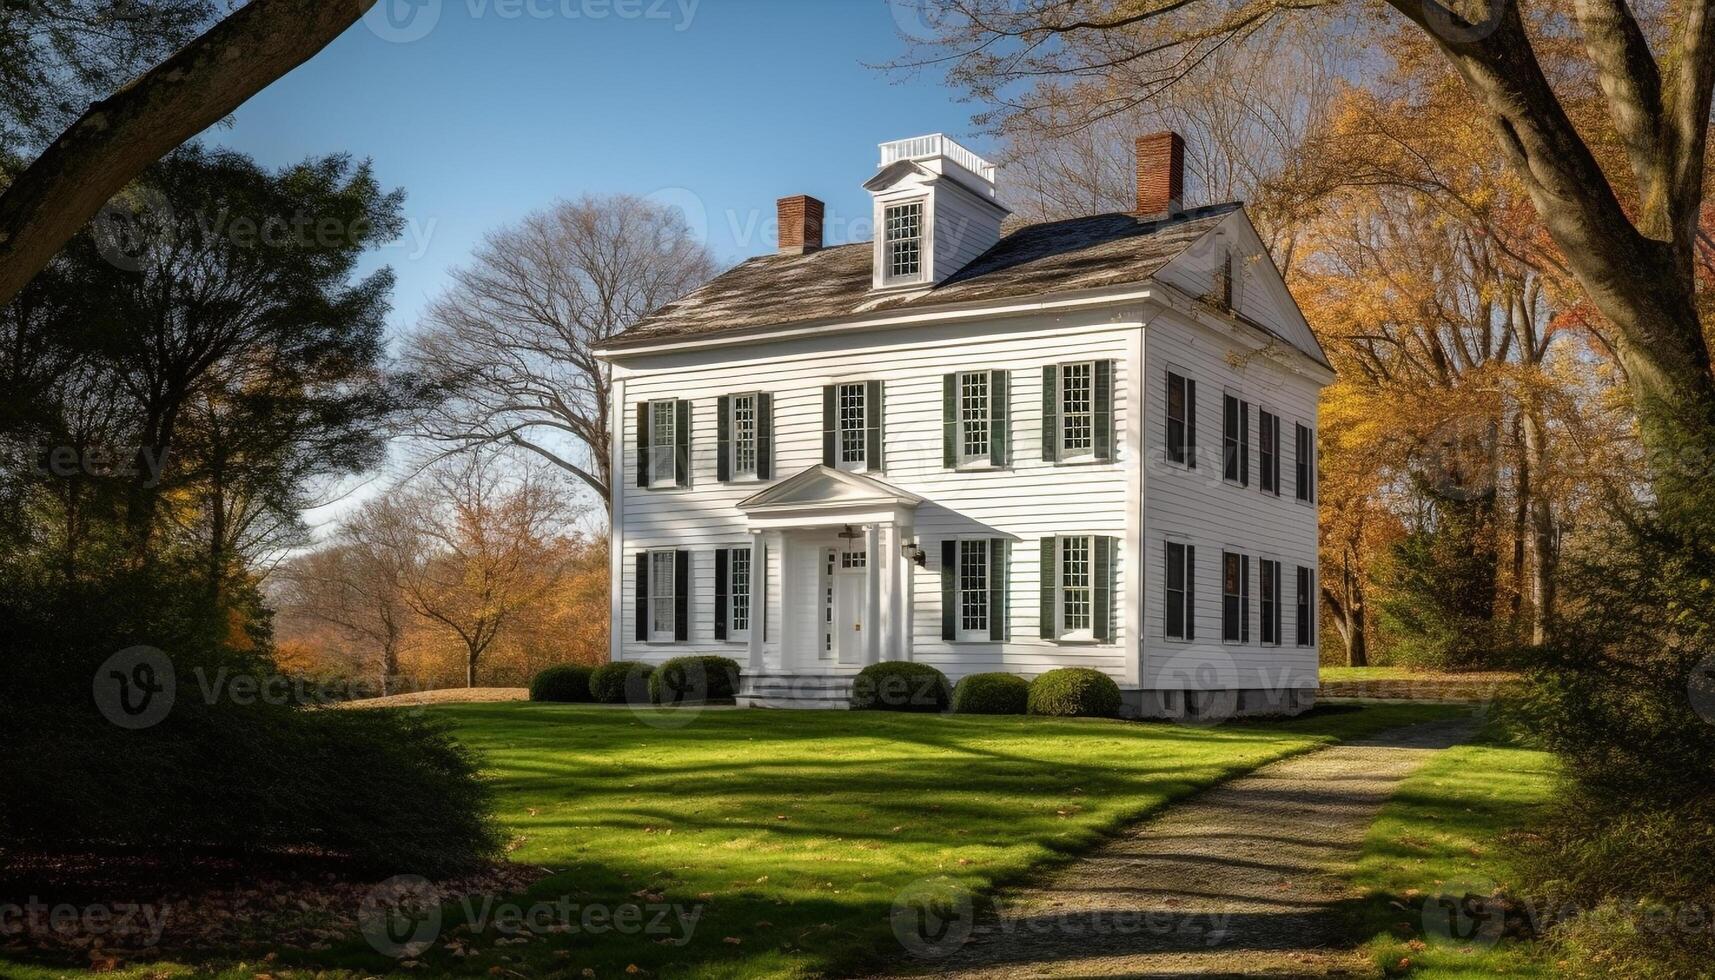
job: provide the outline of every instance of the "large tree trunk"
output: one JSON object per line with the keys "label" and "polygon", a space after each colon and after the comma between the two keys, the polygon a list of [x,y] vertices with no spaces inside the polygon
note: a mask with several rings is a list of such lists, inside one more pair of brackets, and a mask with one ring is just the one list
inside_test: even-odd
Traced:
{"label": "large tree trunk", "polygon": [[1353,667],[1368,667],[1366,606],[1363,583],[1360,576],[1352,567],[1350,551],[1342,561],[1340,580],[1337,590],[1323,587],[1323,597],[1334,617],[1335,625],[1345,648],[1347,665]]}
{"label": "large tree trunk", "polygon": [[102,102],[95,103],[0,195],[0,306],[10,302],[38,271],[115,195],[148,166],[230,114],[258,91],[312,57],[365,13],[375,0],[251,0],[170,58]]}
{"label": "large tree trunk", "polygon": [[[1531,643],[1540,646],[1547,641],[1554,610],[1558,552],[1558,546],[1552,505],[1546,494],[1536,492],[1530,496],[1529,509],[1530,528],[1527,540],[1531,571]],[[1540,475],[1546,456],[1546,438],[1538,411],[1533,407],[1522,414],[1525,456]]]}

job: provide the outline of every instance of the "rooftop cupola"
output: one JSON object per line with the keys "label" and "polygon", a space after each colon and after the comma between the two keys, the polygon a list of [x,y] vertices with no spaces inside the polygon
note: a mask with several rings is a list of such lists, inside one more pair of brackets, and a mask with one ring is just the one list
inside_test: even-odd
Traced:
{"label": "rooftop cupola", "polygon": [[995,166],[947,136],[935,134],[881,143],[879,171],[863,185],[873,196],[875,227],[873,289],[925,289],[946,279],[999,241],[1001,223],[1009,212],[997,199]]}

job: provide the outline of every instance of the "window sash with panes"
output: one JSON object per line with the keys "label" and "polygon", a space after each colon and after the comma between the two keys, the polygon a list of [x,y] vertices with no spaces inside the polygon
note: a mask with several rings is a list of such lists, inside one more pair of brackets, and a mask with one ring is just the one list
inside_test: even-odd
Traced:
{"label": "window sash with panes", "polygon": [[958,542],[958,619],[960,639],[988,639],[990,635],[989,576],[989,541],[984,540],[962,540]]}
{"label": "window sash with panes", "polygon": [[1315,469],[1314,464],[1314,441],[1311,429],[1301,424],[1295,424],[1295,472],[1296,478],[1295,495],[1297,500],[1309,502],[1314,498],[1313,486]]}
{"label": "window sash with panes", "polygon": [[1316,605],[1315,597],[1314,570],[1299,565],[1296,570],[1297,587],[1296,600],[1296,641],[1298,646],[1306,647],[1314,645],[1314,616]]}
{"label": "window sash with panes", "polygon": [[673,400],[651,401],[649,410],[650,426],[649,446],[650,458],[650,485],[654,487],[675,485],[677,481],[675,456],[676,448],[677,403]]}
{"label": "window sash with panes", "polygon": [[959,446],[958,461],[960,465],[987,464],[991,457],[991,375],[984,371],[960,373],[958,380],[959,418]]}
{"label": "window sash with panes", "polygon": [[734,395],[731,400],[732,423],[732,473],[735,478],[755,478],[758,472],[757,409],[758,398],[755,394]]}
{"label": "window sash with panes", "polygon": [[750,628],[751,562],[752,552],[748,546],[730,549],[728,561],[728,624],[729,636],[747,636]]}
{"label": "window sash with panes", "polygon": [[1224,395],[1224,429],[1223,440],[1224,458],[1223,479],[1243,485],[1248,485],[1249,469],[1249,432],[1248,427],[1249,403],[1232,395]]}
{"label": "window sash with panes", "polygon": [[866,385],[860,382],[839,384],[836,389],[838,460],[841,468],[859,469],[867,466],[868,407],[866,403]]}
{"label": "window sash with panes", "polygon": [[887,246],[887,278],[891,281],[915,281],[921,277],[921,261],[922,217],[923,203],[918,201],[889,206],[884,210],[885,239]]}
{"label": "window sash with panes", "polygon": [[1180,464],[1190,463],[1189,426],[1190,411],[1189,382],[1185,377],[1173,372],[1167,373],[1166,411],[1166,453],[1168,461]]}
{"label": "window sash with panes", "polygon": [[1060,409],[1061,425],[1059,453],[1060,460],[1068,460],[1094,456],[1095,451],[1094,382],[1094,362],[1080,362],[1060,366]]}
{"label": "window sash with panes", "polygon": [[1259,479],[1261,492],[1280,495],[1280,425],[1278,415],[1265,411],[1259,411],[1259,435],[1260,439],[1259,454],[1260,475]]}
{"label": "window sash with panes", "polygon": [[1094,636],[1093,571],[1093,540],[1088,536],[1059,537],[1057,570],[1059,585],[1058,594],[1059,634],[1062,638],[1079,639]]}
{"label": "window sash with panes", "polygon": [[1165,634],[1167,638],[1187,641],[1195,639],[1194,590],[1194,546],[1170,541],[1166,543],[1166,573],[1164,577],[1165,601]]}
{"label": "window sash with panes", "polygon": [[649,553],[648,603],[649,629],[649,639],[654,642],[669,642],[676,639],[677,609],[675,589],[677,556],[675,551],[654,551]]}
{"label": "window sash with panes", "polygon": [[1279,645],[1281,623],[1280,562],[1265,559],[1260,561],[1260,602],[1261,624],[1260,642],[1265,645]]}
{"label": "window sash with panes", "polygon": [[1249,556],[1224,551],[1222,556],[1223,602],[1223,641],[1231,643],[1249,643]]}

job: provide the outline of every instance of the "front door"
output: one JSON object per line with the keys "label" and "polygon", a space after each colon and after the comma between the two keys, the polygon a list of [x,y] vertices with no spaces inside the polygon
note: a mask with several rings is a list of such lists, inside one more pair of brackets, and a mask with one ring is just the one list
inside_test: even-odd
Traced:
{"label": "front door", "polygon": [[855,665],[863,662],[865,615],[865,584],[866,580],[865,555],[862,551],[836,551],[832,575],[831,602],[829,621],[832,648],[838,663]]}

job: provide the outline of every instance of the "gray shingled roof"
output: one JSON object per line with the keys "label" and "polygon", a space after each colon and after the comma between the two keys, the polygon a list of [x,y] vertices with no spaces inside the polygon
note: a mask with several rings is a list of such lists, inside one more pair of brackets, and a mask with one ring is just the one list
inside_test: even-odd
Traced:
{"label": "gray shingled roof", "polygon": [[962,269],[928,291],[878,297],[872,293],[872,242],[830,247],[801,255],[765,255],[746,260],[675,302],[661,308],[607,342],[610,349],[759,328],[843,318],[879,310],[908,309],[1113,286],[1146,280],[1241,205],[1230,203],[1193,209],[1170,219],[1144,220],[1132,214],[1114,213],[1028,225],[1011,232]]}

